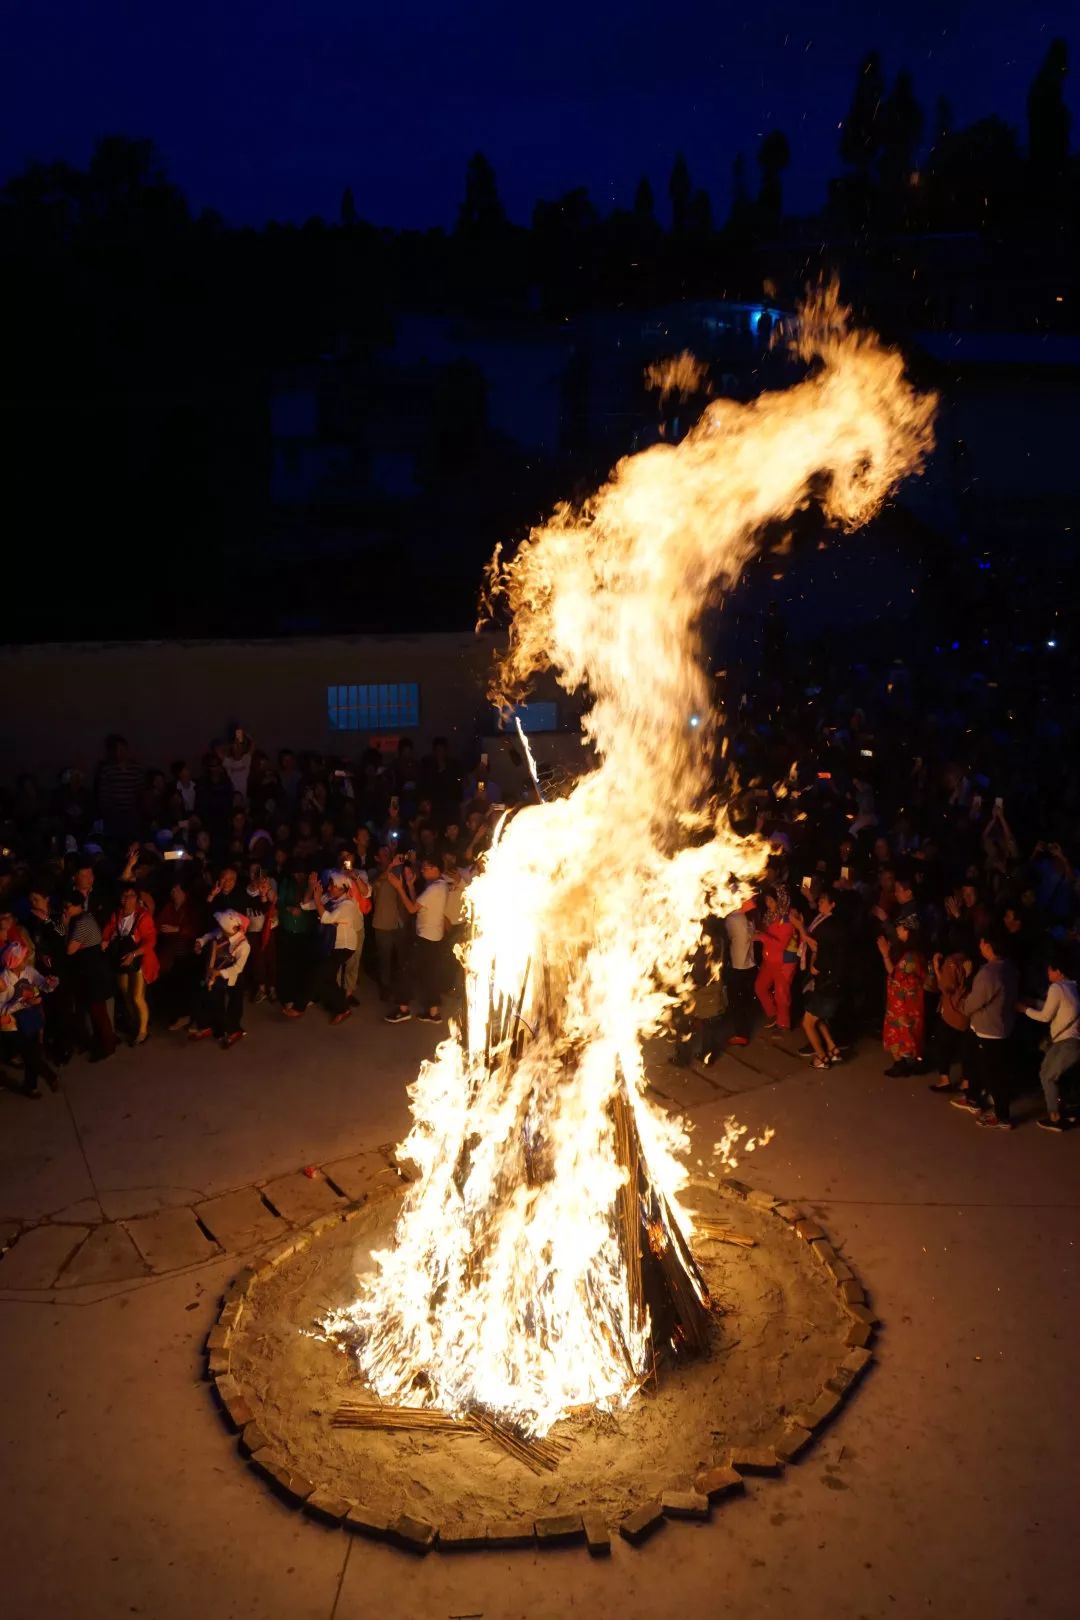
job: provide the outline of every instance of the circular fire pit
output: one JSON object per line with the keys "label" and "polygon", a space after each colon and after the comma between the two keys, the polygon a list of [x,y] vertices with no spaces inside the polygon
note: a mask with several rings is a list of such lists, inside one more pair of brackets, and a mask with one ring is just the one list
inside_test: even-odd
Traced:
{"label": "circular fire pit", "polygon": [[210,1375],[245,1456],[272,1488],[324,1521],[389,1539],[413,1551],[587,1541],[591,1552],[608,1552],[612,1529],[634,1542],[644,1540],[668,1518],[704,1519],[755,1474],[776,1474],[809,1445],[869,1363],[874,1319],[860,1284],[818,1225],[796,1209],[729,1181],[720,1188],[693,1184],[685,1199],[701,1216],[692,1248],[717,1309],[708,1355],[660,1371],[656,1380],[613,1415],[589,1411],[560,1421],[548,1436],[558,1460],[525,1458],[465,1424],[455,1429],[351,1427],[351,1409],[373,1402],[350,1355],[316,1335],[329,1309],[355,1293],[356,1276],[369,1268],[371,1250],[389,1246],[401,1189],[346,1213],[322,1218],[232,1284],[208,1344]]}

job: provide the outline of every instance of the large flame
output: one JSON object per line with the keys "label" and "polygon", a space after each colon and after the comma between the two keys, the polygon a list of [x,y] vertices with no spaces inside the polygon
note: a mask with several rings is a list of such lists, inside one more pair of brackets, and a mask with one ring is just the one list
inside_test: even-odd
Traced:
{"label": "large flame", "polygon": [[548,667],[568,690],[586,687],[592,700],[584,728],[599,763],[566,796],[505,818],[483,870],[468,890],[472,932],[465,952],[467,1016],[410,1088],[414,1125],[401,1151],[420,1171],[404,1202],[392,1249],[380,1253],[355,1302],[329,1319],[328,1331],[348,1335],[369,1385],[387,1401],[493,1413],[525,1434],[542,1434],[570,1408],[627,1399],[650,1361],[648,1316],[633,1307],[617,1207],[627,1176],[616,1149],[615,1099],[628,1102],[650,1178],[670,1222],[690,1234],[692,1217],[679,1203],[688,1137],[646,1094],[641,1041],[660,1028],[687,984],[687,964],[710,908],[730,909],[762,864],[759,844],[735,836],[711,791],[711,727],[689,723],[711,711],[697,628],[709,598],[734,582],[769,521],[788,516],[815,494],[830,521],[850,529],[866,521],[899,479],[918,468],[931,445],[934,400],[907,383],[901,357],[851,325],[832,291],[803,309],[792,343],[811,371],[799,385],[743,405],[716,400],[681,444],[656,446],[624,461],[583,512],[562,508],[504,564],[496,556],[491,581],[513,614],[499,690],[510,699]]}

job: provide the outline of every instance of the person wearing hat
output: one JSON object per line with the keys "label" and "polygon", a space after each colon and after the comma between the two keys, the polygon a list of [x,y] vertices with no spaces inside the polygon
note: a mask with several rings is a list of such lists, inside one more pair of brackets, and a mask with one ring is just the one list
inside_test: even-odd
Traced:
{"label": "person wearing hat", "polygon": [[331,1024],[340,1025],[351,1015],[344,979],[346,966],[363,939],[363,921],[357,901],[353,898],[350,874],[343,870],[333,870],[326,874],[325,889],[316,874],[312,874],[310,897],[302,903],[304,909],[314,909],[324,930],[323,949],[312,976],[312,1000],[322,1002],[331,1015]]}
{"label": "person wearing hat", "polygon": [[214,913],[216,927],[196,941],[195,952],[205,955],[207,962],[205,983],[196,994],[188,1039],[197,1041],[215,1036],[224,1050],[242,1040],[243,987],[242,976],[250,954],[246,934],[249,917],[233,909],[223,908]]}
{"label": "person wearing hat", "polygon": [[44,1078],[53,1091],[58,1089],[57,1075],[45,1059],[43,1040],[44,1022],[41,998],[56,988],[57,978],[44,976],[30,964],[27,949],[21,941],[8,942],[0,954],[0,1035],[21,1055],[23,1066],[23,1094],[35,1100],[40,1098],[39,1078]]}

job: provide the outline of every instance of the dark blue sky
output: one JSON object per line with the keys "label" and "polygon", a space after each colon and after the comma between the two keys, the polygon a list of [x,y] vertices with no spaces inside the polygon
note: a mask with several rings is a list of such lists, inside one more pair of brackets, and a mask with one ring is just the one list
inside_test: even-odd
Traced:
{"label": "dark blue sky", "polygon": [[938,94],[949,94],[960,122],[995,111],[1023,127],[1026,88],[1054,34],[1068,38],[1074,69],[1069,82],[1075,146],[1080,145],[1080,6],[1073,0],[1005,4],[1000,0],[916,0],[882,7],[869,0],[732,6],[719,0],[658,4],[656,0],[549,0],[543,5],[386,0],[378,7],[352,0],[4,0],[0,20],[0,177],[35,157],[86,161],[95,136],[107,131],[151,136],[195,207],[214,206],[235,222],[336,215],[342,188],[351,183],[361,215],[392,226],[451,222],[469,153],[480,147],[493,160],[511,216],[527,221],[535,198],[585,183],[600,208],[629,204],[638,175],[646,172],[662,195],[674,150],[686,150],[694,182],[707,187],[720,214],[726,211],[732,155],[743,147],[751,158],[762,132],[778,125],[793,143],[787,195],[795,209],[816,207],[836,160],[837,124],[847,107],[858,61],[868,48],[880,49],[889,76],[909,66],[929,118]]}

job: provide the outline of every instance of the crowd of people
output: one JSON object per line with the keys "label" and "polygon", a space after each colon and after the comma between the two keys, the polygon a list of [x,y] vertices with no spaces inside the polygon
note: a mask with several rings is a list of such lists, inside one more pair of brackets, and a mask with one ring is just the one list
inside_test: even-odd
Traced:
{"label": "crowd of people", "polygon": [[[4,803],[0,889],[0,1051],[31,1098],[78,1052],[103,1062],[123,1039],[137,1046],[162,1033],[231,1047],[244,1037],[245,1007],[268,1000],[290,1021],[321,1009],[335,1027],[353,1015],[361,972],[376,981],[387,1022],[442,1021],[444,998],[456,982],[465,888],[484,853],[503,799],[484,753],[466,773],[438,738],[422,759],[407,738],[388,756],[371,747],[357,763],[283,748],[273,759],[237,727],[197,764],[177,759],[167,772],[136,764],[123,737],[110,737],[93,777],[66,770],[49,794],[24,775]],[[1080,1075],[1080,1004],[1072,965],[1080,933],[1080,876],[1055,838],[1023,841],[1010,813],[1007,767],[960,763],[939,745],[910,755],[910,726],[873,728],[864,711],[821,701],[798,728],[758,719],[743,700],[726,763],[733,826],[768,843],[764,878],[752,898],[707,920],[691,999],[677,1019],[674,1061],[712,1063],[756,1034],[802,1030],[801,1055],[819,1071],[842,1064],[857,1036],[879,1030],[889,1079],[918,1076],[986,1129],[1012,1129],[1014,1100],[1041,1083],[1045,1108],[1038,1124],[1058,1133],[1069,1126],[1073,1080]]]}
{"label": "crowd of people", "polygon": [[499,806],[484,754],[466,776],[440,737],[422,760],[406,738],[388,760],[372,747],[358,764],[282,749],[274,761],[237,727],[227,741],[212,746],[196,771],[180,759],[166,772],[137,765],[124,738],[111,735],[91,781],[75,769],[63,773],[50,796],[24,775],[6,805],[0,876],[0,1047],[26,1097],[41,1097],[41,1081],[56,1089],[59,1068],[79,1052],[100,1063],[113,1055],[120,1040],[141,1046],[157,1031],[232,1047],[244,1037],[245,1006],[270,1000],[292,1021],[320,1008],[335,1027],[351,1017],[364,968],[378,983],[388,1022],[442,1022],[442,1003],[459,970],[453,947],[462,932],[464,888],[487,845]]}

